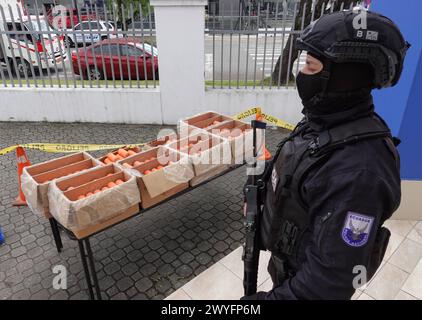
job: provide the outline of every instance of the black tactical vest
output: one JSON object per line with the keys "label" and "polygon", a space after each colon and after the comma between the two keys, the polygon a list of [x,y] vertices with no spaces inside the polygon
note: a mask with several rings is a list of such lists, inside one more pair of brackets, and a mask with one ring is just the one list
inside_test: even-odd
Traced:
{"label": "black tactical vest", "polygon": [[303,182],[310,170],[326,161],[333,152],[347,145],[370,139],[386,139],[391,151],[398,162],[398,154],[393,143],[390,131],[382,119],[375,114],[336,126],[325,131],[318,132],[311,129],[307,122],[301,122],[289,136],[279,144],[279,148],[272,161],[266,170],[263,178],[265,186],[262,197],[264,206],[263,215],[261,221],[261,243],[263,247],[279,257],[287,258],[293,268],[298,262],[298,247],[311,224],[308,207],[302,198],[301,187]]}

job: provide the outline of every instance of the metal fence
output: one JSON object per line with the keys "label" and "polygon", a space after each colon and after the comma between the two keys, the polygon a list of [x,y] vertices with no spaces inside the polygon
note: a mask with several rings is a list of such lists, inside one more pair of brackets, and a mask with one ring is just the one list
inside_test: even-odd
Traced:
{"label": "metal fence", "polygon": [[[154,12],[152,8],[142,8],[141,4],[116,7],[115,2],[111,7],[91,5],[87,8],[67,8],[59,5],[49,10],[40,5],[31,6],[31,10],[24,10],[19,6],[0,6],[0,71],[1,83],[5,87],[42,87],[135,88],[156,87],[159,83],[159,62],[156,41]],[[206,15],[205,46],[205,85],[214,88],[278,88],[295,85],[295,76],[305,62],[304,54],[300,55],[295,48],[294,42],[305,26],[323,14],[337,10],[349,9],[359,2],[347,1],[347,7],[339,1],[321,0],[279,0],[273,8],[258,6],[254,9],[246,8],[227,10],[230,14]]]}
{"label": "metal fence", "polygon": [[[271,17],[269,9],[261,10],[259,6],[256,12],[249,11],[247,15],[231,16],[212,16],[208,18],[207,28],[205,32],[205,70],[206,84],[213,88],[246,88],[250,89],[261,88],[279,88],[291,86],[295,86],[295,76],[304,65],[306,58],[305,54],[297,51],[294,44],[303,29],[311,22],[323,15],[338,10],[351,10],[354,6],[360,5],[360,1],[351,2],[329,1],[295,1],[292,9],[290,0],[282,0],[276,3],[275,12],[280,13]],[[323,3],[319,7],[317,3]]]}
{"label": "metal fence", "polygon": [[[110,8],[93,5],[88,10],[84,8],[72,9],[60,6],[48,11],[43,6],[36,6],[29,11],[19,6],[0,6],[0,76],[3,87],[57,87],[61,88],[78,87],[101,88],[116,87],[156,87],[158,82],[158,52],[156,48],[155,25],[152,9],[131,5],[118,8],[114,5]],[[35,14],[25,14],[30,12]]]}

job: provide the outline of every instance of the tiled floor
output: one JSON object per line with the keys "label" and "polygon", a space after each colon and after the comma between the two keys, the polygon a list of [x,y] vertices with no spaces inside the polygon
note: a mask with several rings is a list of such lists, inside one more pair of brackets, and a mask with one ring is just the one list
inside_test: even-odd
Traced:
{"label": "tiled floor", "polygon": [[[393,234],[383,262],[374,277],[365,285],[356,291],[352,299],[357,300],[422,300],[422,221],[412,221],[390,220],[385,224]],[[243,276],[243,265],[241,260],[242,248],[239,247],[169,296],[167,300],[176,300],[225,299],[238,300],[243,294],[242,280]],[[272,282],[266,268],[269,257],[268,252],[261,252],[260,265],[258,276],[258,290],[263,291],[271,290]]]}

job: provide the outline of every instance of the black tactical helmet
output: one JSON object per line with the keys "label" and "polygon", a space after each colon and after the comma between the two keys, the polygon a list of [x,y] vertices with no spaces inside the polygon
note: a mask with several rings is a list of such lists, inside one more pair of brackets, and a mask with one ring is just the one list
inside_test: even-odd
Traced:
{"label": "black tactical helmet", "polygon": [[[383,88],[393,86],[398,82],[402,71],[406,52],[410,46],[405,40],[397,26],[389,18],[373,12],[357,10],[349,10],[328,14],[323,16],[309,25],[302,33],[296,44],[298,50],[303,50],[325,58],[336,63],[352,62],[370,64],[374,71],[374,79],[373,84],[375,88]],[[324,65],[323,76],[327,81],[330,75],[329,67]],[[358,20],[366,16],[366,28],[362,28],[365,24]]]}

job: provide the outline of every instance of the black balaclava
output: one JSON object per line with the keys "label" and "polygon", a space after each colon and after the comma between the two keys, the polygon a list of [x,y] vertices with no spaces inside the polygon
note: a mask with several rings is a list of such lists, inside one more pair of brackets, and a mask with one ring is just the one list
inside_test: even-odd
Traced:
{"label": "black balaclava", "polygon": [[[374,78],[373,71],[370,65],[359,63],[333,63],[324,58],[314,54],[308,53],[322,62],[324,66],[323,70],[317,74],[309,75],[299,72],[296,79],[298,92],[304,107],[302,112],[310,121],[326,127],[369,114],[373,112],[373,105],[371,93]],[[327,75],[326,71],[330,72],[325,86],[323,78]]]}

